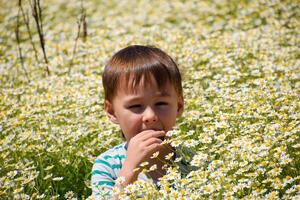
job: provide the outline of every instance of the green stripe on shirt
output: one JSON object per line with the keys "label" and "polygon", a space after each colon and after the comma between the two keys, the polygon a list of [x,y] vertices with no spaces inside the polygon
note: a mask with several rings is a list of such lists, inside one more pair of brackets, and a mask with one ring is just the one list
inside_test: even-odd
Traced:
{"label": "green stripe on shirt", "polygon": [[116,184],[114,182],[108,181],[99,181],[98,184],[99,186],[106,185],[113,186]]}
{"label": "green stripe on shirt", "polygon": [[113,157],[109,155],[105,155],[104,158],[106,160],[110,158],[119,159],[125,159],[125,155],[117,155]]}
{"label": "green stripe on shirt", "polygon": [[106,165],[106,166],[111,168],[114,169],[121,169],[121,165],[117,164],[112,164],[114,165],[109,164],[108,162],[103,160],[98,159],[94,161],[96,162],[94,163],[100,163]]}
{"label": "green stripe on shirt", "polygon": [[93,172],[92,170],[92,175],[98,175],[96,174],[106,175],[113,179],[113,177],[110,173],[103,171],[98,170],[94,170]]}

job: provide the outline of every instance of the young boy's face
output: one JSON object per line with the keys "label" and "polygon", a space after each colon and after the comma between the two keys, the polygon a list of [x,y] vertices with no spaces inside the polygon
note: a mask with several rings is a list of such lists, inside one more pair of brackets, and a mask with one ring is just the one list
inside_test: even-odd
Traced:
{"label": "young boy's face", "polygon": [[125,80],[121,80],[117,93],[110,103],[107,99],[105,102],[105,109],[110,120],[115,123],[120,125],[127,142],[133,137],[145,130],[161,130],[166,131],[171,130],[175,124],[177,116],[180,116],[183,110],[183,98],[178,96],[173,85],[169,83],[160,91],[154,78],[152,77],[150,82],[144,83],[143,79],[141,80],[139,85],[133,91],[127,87],[128,85]]}

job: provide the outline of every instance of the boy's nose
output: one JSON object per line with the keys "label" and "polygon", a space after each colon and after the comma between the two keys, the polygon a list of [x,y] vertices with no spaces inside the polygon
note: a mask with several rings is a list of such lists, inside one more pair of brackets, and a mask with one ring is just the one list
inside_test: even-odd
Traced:
{"label": "boy's nose", "polygon": [[157,119],[158,119],[156,114],[153,109],[148,107],[144,112],[143,117],[143,122],[146,123],[152,123],[157,121]]}

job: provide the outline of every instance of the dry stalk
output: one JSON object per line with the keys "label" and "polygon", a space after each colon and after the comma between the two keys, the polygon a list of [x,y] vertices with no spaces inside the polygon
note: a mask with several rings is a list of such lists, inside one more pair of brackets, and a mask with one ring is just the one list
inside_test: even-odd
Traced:
{"label": "dry stalk", "polygon": [[83,1],[81,0],[81,14],[82,12],[81,17],[82,15],[81,21],[83,24],[83,41],[85,42],[87,39],[87,33],[88,35],[87,29],[86,14],[86,13],[85,9],[83,5]]}
{"label": "dry stalk", "polygon": [[77,48],[77,44],[80,37],[81,27],[81,25],[83,29],[83,33],[82,37],[84,42],[86,41],[87,37],[87,29],[86,14],[85,9],[83,5],[83,1],[81,0],[80,18],[77,21],[77,33],[74,44],[72,54],[71,61],[70,59],[68,74],[70,74],[76,52]]}
{"label": "dry stalk", "polygon": [[78,40],[80,36],[81,23],[81,19],[79,20],[77,20],[77,33],[74,44],[72,54],[72,55],[69,65],[68,72],[69,76],[71,72],[71,68],[73,64],[74,58],[76,52]]}
{"label": "dry stalk", "polygon": [[17,22],[15,32],[15,36],[17,41],[18,49],[18,59],[20,60],[21,66],[25,74],[25,76],[28,82],[30,83],[30,80],[26,69],[24,63],[24,59],[22,53],[21,43],[19,35],[20,19],[19,21],[20,14],[21,10],[20,12],[20,6],[19,8],[17,18]]}
{"label": "dry stalk", "polygon": [[19,0],[19,7],[21,11],[24,23],[25,23],[27,29],[28,35],[29,33],[30,42],[34,52],[36,61],[38,62],[36,63],[39,63],[38,54],[37,50],[33,41],[33,38],[30,26],[30,22],[29,19],[30,21],[28,14],[28,13],[27,11],[25,15],[25,13],[22,5],[22,0]]}
{"label": "dry stalk", "polygon": [[50,75],[50,71],[48,65],[48,61],[45,49],[45,41],[43,28],[42,15],[42,10],[40,4],[40,0],[32,0],[32,2],[30,1],[29,0],[32,12],[32,15],[35,21],[39,37],[41,47],[43,54],[44,59],[46,66],[45,65],[46,69],[47,75]]}

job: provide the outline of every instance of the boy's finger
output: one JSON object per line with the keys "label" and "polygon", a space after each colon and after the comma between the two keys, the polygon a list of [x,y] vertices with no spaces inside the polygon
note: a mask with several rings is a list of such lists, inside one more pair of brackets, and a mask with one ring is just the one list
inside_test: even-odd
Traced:
{"label": "boy's finger", "polygon": [[156,137],[151,137],[153,138],[149,138],[149,139],[144,141],[143,144],[143,145],[147,146],[146,147],[151,145],[155,143],[159,143],[158,144],[162,143],[162,139],[161,141],[160,139]]}
{"label": "boy's finger", "polygon": [[148,140],[150,138],[156,138],[165,136],[165,131],[160,131],[148,130],[143,132],[142,132],[138,135],[141,135],[141,138],[139,138],[143,141]]}
{"label": "boy's finger", "polygon": [[[153,137],[151,135],[155,136],[157,134],[156,132],[165,132],[162,130],[144,130],[146,131],[142,131],[134,137],[139,138]],[[153,135],[154,133],[155,135]]]}
{"label": "boy's finger", "polygon": [[158,143],[154,143],[150,145],[147,147],[149,153],[153,154],[156,150],[157,152],[157,149],[162,145]]}

